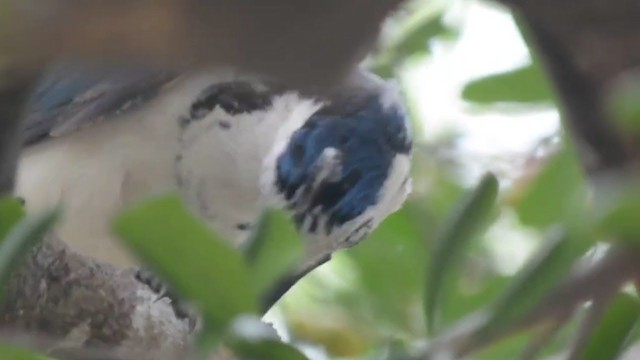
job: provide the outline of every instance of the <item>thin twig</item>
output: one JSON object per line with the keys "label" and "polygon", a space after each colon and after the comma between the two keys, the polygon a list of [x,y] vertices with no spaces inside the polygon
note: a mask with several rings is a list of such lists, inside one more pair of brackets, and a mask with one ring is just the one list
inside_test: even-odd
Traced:
{"label": "thin twig", "polygon": [[567,319],[558,319],[557,321],[544,328],[540,329],[537,335],[527,346],[523,352],[521,356],[521,360],[535,360],[541,351],[566,323]]}
{"label": "thin twig", "polygon": [[592,301],[590,308],[584,319],[583,323],[581,323],[576,337],[572,345],[566,360],[579,360],[581,357],[584,349],[590,338],[605,312],[607,306],[612,298],[607,294],[601,298],[597,298]]}
{"label": "thin twig", "polygon": [[610,248],[607,253],[594,263],[575,273],[549,294],[521,320],[490,336],[475,337],[484,324],[485,317],[480,314],[475,314],[461,320],[446,334],[435,340],[428,352],[437,352],[441,349],[453,349],[459,357],[463,357],[480,349],[501,338],[550,322],[554,322],[558,319],[569,319],[580,304],[598,298],[608,298],[617,292],[623,284],[629,280],[637,277],[640,272],[640,250],[620,245],[615,245]]}

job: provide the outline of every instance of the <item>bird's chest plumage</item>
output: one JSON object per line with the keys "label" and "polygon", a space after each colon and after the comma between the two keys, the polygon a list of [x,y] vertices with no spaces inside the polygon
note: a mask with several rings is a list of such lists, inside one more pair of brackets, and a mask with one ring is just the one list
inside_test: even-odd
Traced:
{"label": "bird's chest plumage", "polygon": [[262,196],[259,185],[263,163],[266,155],[270,150],[282,125],[287,119],[287,113],[274,113],[263,110],[258,110],[248,113],[231,115],[220,108],[216,108],[204,118],[195,120],[186,116],[181,119],[175,163],[176,186],[192,209],[199,214],[217,231],[237,244],[241,243],[246,237],[262,207]]}
{"label": "bird's chest plumage", "polygon": [[246,238],[252,224],[261,210],[261,195],[259,184],[263,161],[278,136],[299,113],[302,119],[315,109],[315,104],[302,102],[293,95],[281,97],[264,109],[253,108],[246,112],[229,112],[214,103],[207,108],[194,112],[194,102],[213,83],[220,83],[221,79],[200,75],[191,79],[186,79],[152,104],[121,119],[110,120],[30,148],[22,157],[18,180],[18,193],[26,199],[28,209],[34,211],[63,203],[66,215],[64,221],[57,229],[58,235],[79,251],[119,265],[128,265],[132,262],[110,234],[110,223],[116,213],[136,201],[157,194],[176,191],[182,195],[188,206],[217,232],[236,244]]}

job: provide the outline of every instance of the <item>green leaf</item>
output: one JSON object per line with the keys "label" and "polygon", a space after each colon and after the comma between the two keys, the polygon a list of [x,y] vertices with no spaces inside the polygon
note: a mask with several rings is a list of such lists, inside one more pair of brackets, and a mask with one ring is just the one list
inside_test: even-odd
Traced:
{"label": "green leaf", "polygon": [[0,359],[5,360],[55,360],[54,358],[39,354],[31,350],[26,349],[6,344],[0,344]]}
{"label": "green leaf", "polygon": [[431,234],[432,224],[436,222],[426,208],[430,204],[422,197],[415,197],[408,200],[401,209],[387,217],[363,242],[348,251],[339,252],[333,256],[332,265],[339,268],[342,264],[346,265],[345,271],[351,268],[358,273],[353,285],[334,289],[330,296],[358,323],[362,321],[370,321],[371,314],[376,314],[376,322],[393,323],[414,322],[413,313],[416,305],[420,306],[425,283],[426,268],[428,262],[427,239]]}
{"label": "green leaf", "polygon": [[162,278],[166,280],[178,293],[191,300],[200,308],[207,322],[207,328],[217,332],[222,332],[232,319],[243,313],[255,313],[257,309],[257,298],[253,288],[248,269],[241,255],[229,244],[212,233],[205,224],[192,215],[184,205],[178,196],[168,195],[142,202],[131,208],[122,212],[116,219],[114,225],[115,231],[132,250]]}
{"label": "green leaf", "polygon": [[273,326],[264,322],[257,317],[249,316],[243,316],[236,319],[232,325],[227,336],[227,340],[236,355],[240,355],[240,359],[245,360],[309,360],[300,351],[295,348],[280,341],[277,333]]}
{"label": "green leaf", "polygon": [[503,103],[534,103],[550,104],[553,100],[552,92],[546,79],[546,76],[540,67],[534,64],[529,65],[503,73],[495,74],[480,78],[467,83],[462,92],[462,97],[468,101],[482,104]]}
{"label": "green leaf", "polygon": [[622,189],[621,193],[614,196],[614,199],[606,199],[614,203],[609,206],[602,204],[597,208],[602,214],[597,223],[597,229],[606,236],[617,240],[636,244],[640,243],[640,223],[637,216],[640,212],[640,190],[637,186],[630,189],[624,189],[623,185],[613,191]]}
{"label": "green leaf", "polygon": [[612,91],[608,95],[606,99],[607,110],[613,115],[612,117],[616,122],[619,127],[622,134],[630,134],[636,137],[640,132],[640,79],[636,76],[630,76],[617,83]]}
{"label": "green leaf", "polygon": [[635,173],[615,173],[611,176],[601,176],[594,180],[594,186],[598,189],[595,193],[592,199],[595,216],[595,228],[599,233],[600,237],[637,246],[640,244],[640,223],[638,220],[638,214],[640,211],[640,187]]}
{"label": "green leaf", "polygon": [[636,296],[624,293],[619,293],[609,306],[602,319],[592,334],[589,341],[582,352],[583,355],[581,359],[587,360],[616,359],[622,352],[629,336],[637,325],[640,318],[640,302]]}
{"label": "green leaf", "polygon": [[520,320],[539,303],[542,298],[563,279],[573,266],[575,261],[589,249],[590,243],[582,238],[577,232],[570,233],[563,230],[553,231],[548,241],[544,245],[518,274],[501,297],[496,301],[492,307],[487,320],[477,333],[476,336],[480,338],[489,337],[512,324]]}
{"label": "green leaf", "polygon": [[242,360],[308,360],[308,358],[298,350],[291,346],[276,340],[263,340],[259,341],[244,341],[236,342],[233,347],[236,354],[240,355]]}
{"label": "green leaf", "polygon": [[250,241],[250,246],[245,253],[248,260],[254,286],[259,294],[264,294],[284,275],[289,271],[303,258],[303,243],[297,230],[289,217],[283,211],[275,210],[267,210],[259,221]]}
{"label": "green leaf", "polygon": [[455,268],[458,259],[464,251],[466,245],[478,238],[488,225],[491,215],[491,211],[494,207],[498,191],[498,182],[492,174],[487,174],[481,180],[477,187],[462,200],[447,220],[435,238],[427,275],[427,280],[424,306],[428,332],[432,332],[436,325],[438,315],[438,308],[443,295],[443,288],[447,279]]}
{"label": "green leaf", "polygon": [[24,210],[22,205],[18,199],[10,197],[0,199],[0,239],[4,238],[4,237],[8,232],[24,215]]}
{"label": "green leaf", "polygon": [[528,186],[516,207],[516,211],[521,222],[526,225],[545,229],[554,224],[565,222],[573,223],[577,221],[584,221],[584,210],[586,206],[586,191],[583,174],[574,153],[570,150],[565,148],[553,157],[533,182]]}
{"label": "green leaf", "polygon": [[372,71],[383,77],[390,77],[394,74],[394,69],[402,62],[411,57],[424,55],[428,53],[430,40],[436,37],[445,36],[450,36],[454,34],[454,30],[444,24],[441,12],[434,12],[433,10],[424,8],[416,10],[410,18],[399,25],[401,28],[393,32],[395,36],[386,40],[382,47],[384,49],[376,57],[372,66]]}
{"label": "green leaf", "polygon": [[[30,216],[25,217],[16,225],[11,230],[0,244],[0,284],[6,284],[15,268],[20,265],[25,257],[44,237],[48,231],[52,228],[59,216],[59,209],[55,209]],[[4,290],[0,290],[0,294],[4,297]]]}

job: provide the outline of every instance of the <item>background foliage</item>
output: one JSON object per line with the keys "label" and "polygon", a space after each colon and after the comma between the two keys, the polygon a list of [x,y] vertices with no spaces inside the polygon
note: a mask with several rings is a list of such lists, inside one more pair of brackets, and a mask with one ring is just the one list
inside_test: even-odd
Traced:
{"label": "background foliage", "polygon": [[[431,51],[434,43],[455,44],[465,23],[447,20],[452,8],[470,1],[444,2],[416,0],[395,17],[385,30],[380,48],[366,63],[381,76],[398,79],[407,99],[415,129],[414,192],[405,207],[387,219],[366,241],[350,250],[337,253],[332,261],[300,281],[266,316],[290,346],[274,340],[273,331],[259,324],[261,298],[299,257],[302,249],[296,233],[282,213],[267,212],[249,249],[234,250],[199,223],[173,195],[149,200],[123,213],[115,223],[115,231],[143,259],[204,312],[205,327],[200,337],[202,349],[208,349],[224,340],[247,359],[374,359],[379,360],[424,359],[449,329],[472,323],[476,328],[466,340],[471,344],[484,345],[470,358],[491,360],[514,359],[527,352],[539,328],[514,333],[510,329],[565,277],[578,259],[597,257],[608,245],[597,241],[612,235],[636,236],[640,230],[634,220],[638,203],[632,189],[601,206],[593,203],[570,141],[562,133],[539,139],[536,147],[524,149],[525,155],[509,161],[507,172],[491,158],[481,159],[482,177],[472,171],[468,162],[479,162],[459,148],[460,132],[436,138],[423,136],[430,124],[422,119],[416,101],[430,101],[413,92],[407,80],[412,68],[438,55]],[[526,65],[502,73],[490,74],[470,81],[459,95],[470,107],[482,112],[514,114],[534,109],[555,109],[555,97],[534,54]],[[636,340],[640,306],[635,290],[629,286],[610,301],[594,331],[584,343],[584,359],[612,359]],[[58,211],[24,219],[19,203],[11,200],[0,201],[0,280],[4,278],[30,245],[54,222]],[[587,307],[577,309],[575,316],[555,325],[550,339],[538,354],[540,358],[550,358],[567,352]],[[0,357],[10,359],[42,359],[46,358],[8,346],[0,349]],[[636,114],[624,94],[618,108],[622,118]],[[245,333],[246,325],[263,330]],[[177,236],[183,239],[178,247],[173,239]]]}

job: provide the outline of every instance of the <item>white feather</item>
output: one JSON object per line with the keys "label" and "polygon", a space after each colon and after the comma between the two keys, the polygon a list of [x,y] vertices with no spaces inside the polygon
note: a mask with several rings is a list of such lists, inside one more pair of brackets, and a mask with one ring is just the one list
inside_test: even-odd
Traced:
{"label": "white feather", "polygon": [[[202,216],[214,230],[225,235],[237,244],[242,241],[244,233],[236,228],[236,224],[254,221],[260,208],[260,171],[264,158],[273,144],[278,129],[287,128],[283,123],[302,124],[319,106],[292,93],[286,93],[275,98],[271,110],[231,117],[220,110],[213,111],[182,135],[178,119],[187,115],[191,104],[201,91],[214,82],[251,79],[229,72],[201,73],[182,79],[149,105],[138,111],[119,118],[101,122],[90,127],[29,147],[22,155],[17,176],[17,193],[25,199],[28,211],[35,212],[61,203],[64,207],[64,219],[56,229],[57,235],[72,246],[74,250],[120,266],[132,265],[136,263],[111,234],[110,225],[114,215],[137,200],[174,190],[180,191],[194,210],[206,209]],[[188,173],[189,183],[180,188],[176,183],[176,171]],[[216,125],[221,121],[228,121],[231,126],[227,131]],[[176,169],[176,156],[183,151],[183,158],[180,168]]]}

